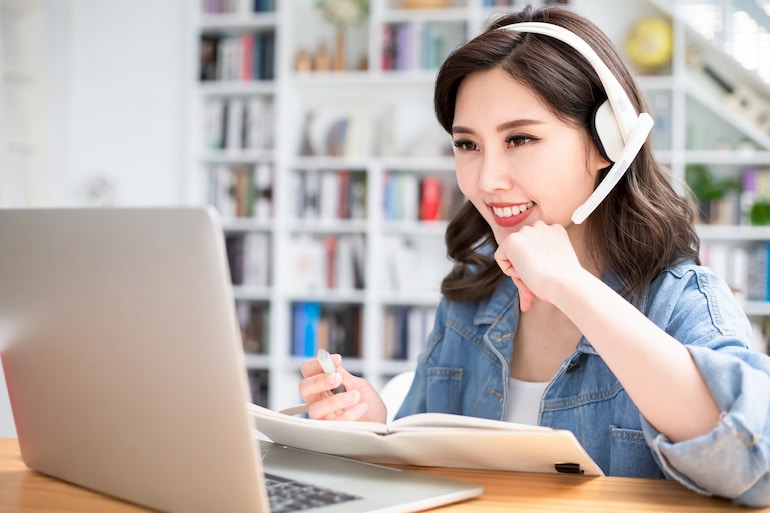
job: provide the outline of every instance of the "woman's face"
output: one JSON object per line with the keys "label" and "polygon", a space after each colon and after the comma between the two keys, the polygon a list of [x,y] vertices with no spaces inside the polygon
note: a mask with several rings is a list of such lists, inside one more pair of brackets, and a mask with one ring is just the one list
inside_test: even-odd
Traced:
{"label": "woman's face", "polygon": [[593,144],[588,145],[580,130],[556,118],[533,92],[499,69],[473,73],[464,79],[458,91],[452,131],[457,177],[460,189],[490,224],[498,244],[509,234],[538,220],[570,228],[572,212],[593,192],[597,172],[608,165]]}

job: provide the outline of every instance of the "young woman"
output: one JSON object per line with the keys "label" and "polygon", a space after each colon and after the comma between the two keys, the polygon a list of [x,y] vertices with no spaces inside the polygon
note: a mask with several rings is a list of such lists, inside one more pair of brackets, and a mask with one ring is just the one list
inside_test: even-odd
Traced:
{"label": "young woman", "polygon": [[[444,280],[435,325],[419,361],[414,382],[397,416],[433,411],[532,423],[571,430],[607,475],[673,478],[702,493],[719,495],[747,505],[770,506],[770,358],[747,349],[751,334],[748,320],[725,283],[699,264],[692,202],[675,191],[667,171],[656,162],[646,142],[618,183],[585,221],[577,225],[571,218],[609,171],[612,162],[594,136],[594,108],[608,97],[596,70],[577,49],[552,36],[515,30],[514,23],[537,21],[566,28],[589,45],[619,81],[637,113],[645,111],[642,94],[606,36],[589,21],[564,8],[552,7],[508,15],[452,54],[438,72],[434,101],[438,120],[454,140],[457,182],[468,200],[449,224],[446,236],[448,252],[457,265]],[[303,363],[300,390],[312,418],[385,421],[385,405],[369,383],[344,371],[339,355],[333,355],[339,373],[324,375],[316,359]],[[348,391],[334,395],[325,393],[342,383]]]}

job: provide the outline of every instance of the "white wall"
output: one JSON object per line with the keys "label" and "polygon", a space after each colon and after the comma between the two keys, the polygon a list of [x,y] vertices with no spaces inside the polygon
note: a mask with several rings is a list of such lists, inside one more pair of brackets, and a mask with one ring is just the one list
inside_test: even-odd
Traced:
{"label": "white wall", "polygon": [[[69,206],[112,204],[132,206],[181,204],[190,195],[186,192],[185,169],[188,156],[185,144],[188,132],[185,121],[187,95],[194,76],[190,57],[194,42],[188,35],[189,25],[185,16],[198,4],[189,0],[48,0],[46,44],[50,58],[47,107],[50,136],[47,142],[52,180],[52,204]],[[3,374],[0,368],[0,437],[16,437]],[[88,192],[91,185],[102,178],[108,186],[100,195]]]}
{"label": "white wall", "polygon": [[[61,39],[54,48],[54,72],[59,74],[58,93],[62,103],[52,108],[55,138],[53,152],[61,157],[52,163],[58,180],[55,196],[57,204],[73,205],[111,203],[122,205],[178,204],[185,198],[184,185],[186,95],[194,71],[189,69],[188,49],[194,43],[188,40],[187,10],[195,4],[186,0],[56,0],[50,8],[64,11],[58,18],[65,28],[57,27],[52,35]],[[95,181],[107,186],[100,195],[92,190]]]}

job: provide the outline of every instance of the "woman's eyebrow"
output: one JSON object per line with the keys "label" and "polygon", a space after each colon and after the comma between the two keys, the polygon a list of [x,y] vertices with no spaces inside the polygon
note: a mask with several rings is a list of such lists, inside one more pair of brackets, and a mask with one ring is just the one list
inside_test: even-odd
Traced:
{"label": "woman's eyebrow", "polygon": [[[543,121],[534,119],[516,119],[499,124],[496,128],[498,132],[519,128],[523,126],[539,125],[544,123]],[[472,134],[475,132],[470,128],[459,125],[452,126],[452,134]]]}
{"label": "woman's eyebrow", "polygon": [[523,127],[521,126],[539,125],[544,123],[543,121],[534,119],[518,119],[499,124],[497,127],[497,131],[503,131]]}
{"label": "woman's eyebrow", "polygon": [[472,134],[475,132],[469,128],[461,126],[453,126],[452,129],[452,133],[455,134]]}

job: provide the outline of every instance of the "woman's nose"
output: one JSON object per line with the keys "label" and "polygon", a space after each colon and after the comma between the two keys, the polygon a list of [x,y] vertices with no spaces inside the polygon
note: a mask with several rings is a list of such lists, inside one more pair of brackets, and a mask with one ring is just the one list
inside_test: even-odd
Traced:
{"label": "woman's nose", "polygon": [[506,190],[512,187],[513,182],[510,168],[503,159],[498,157],[493,154],[486,154],[483,158],[479,174],[478,183],[479,189],[486,192],[491,192],[499,190]]}

